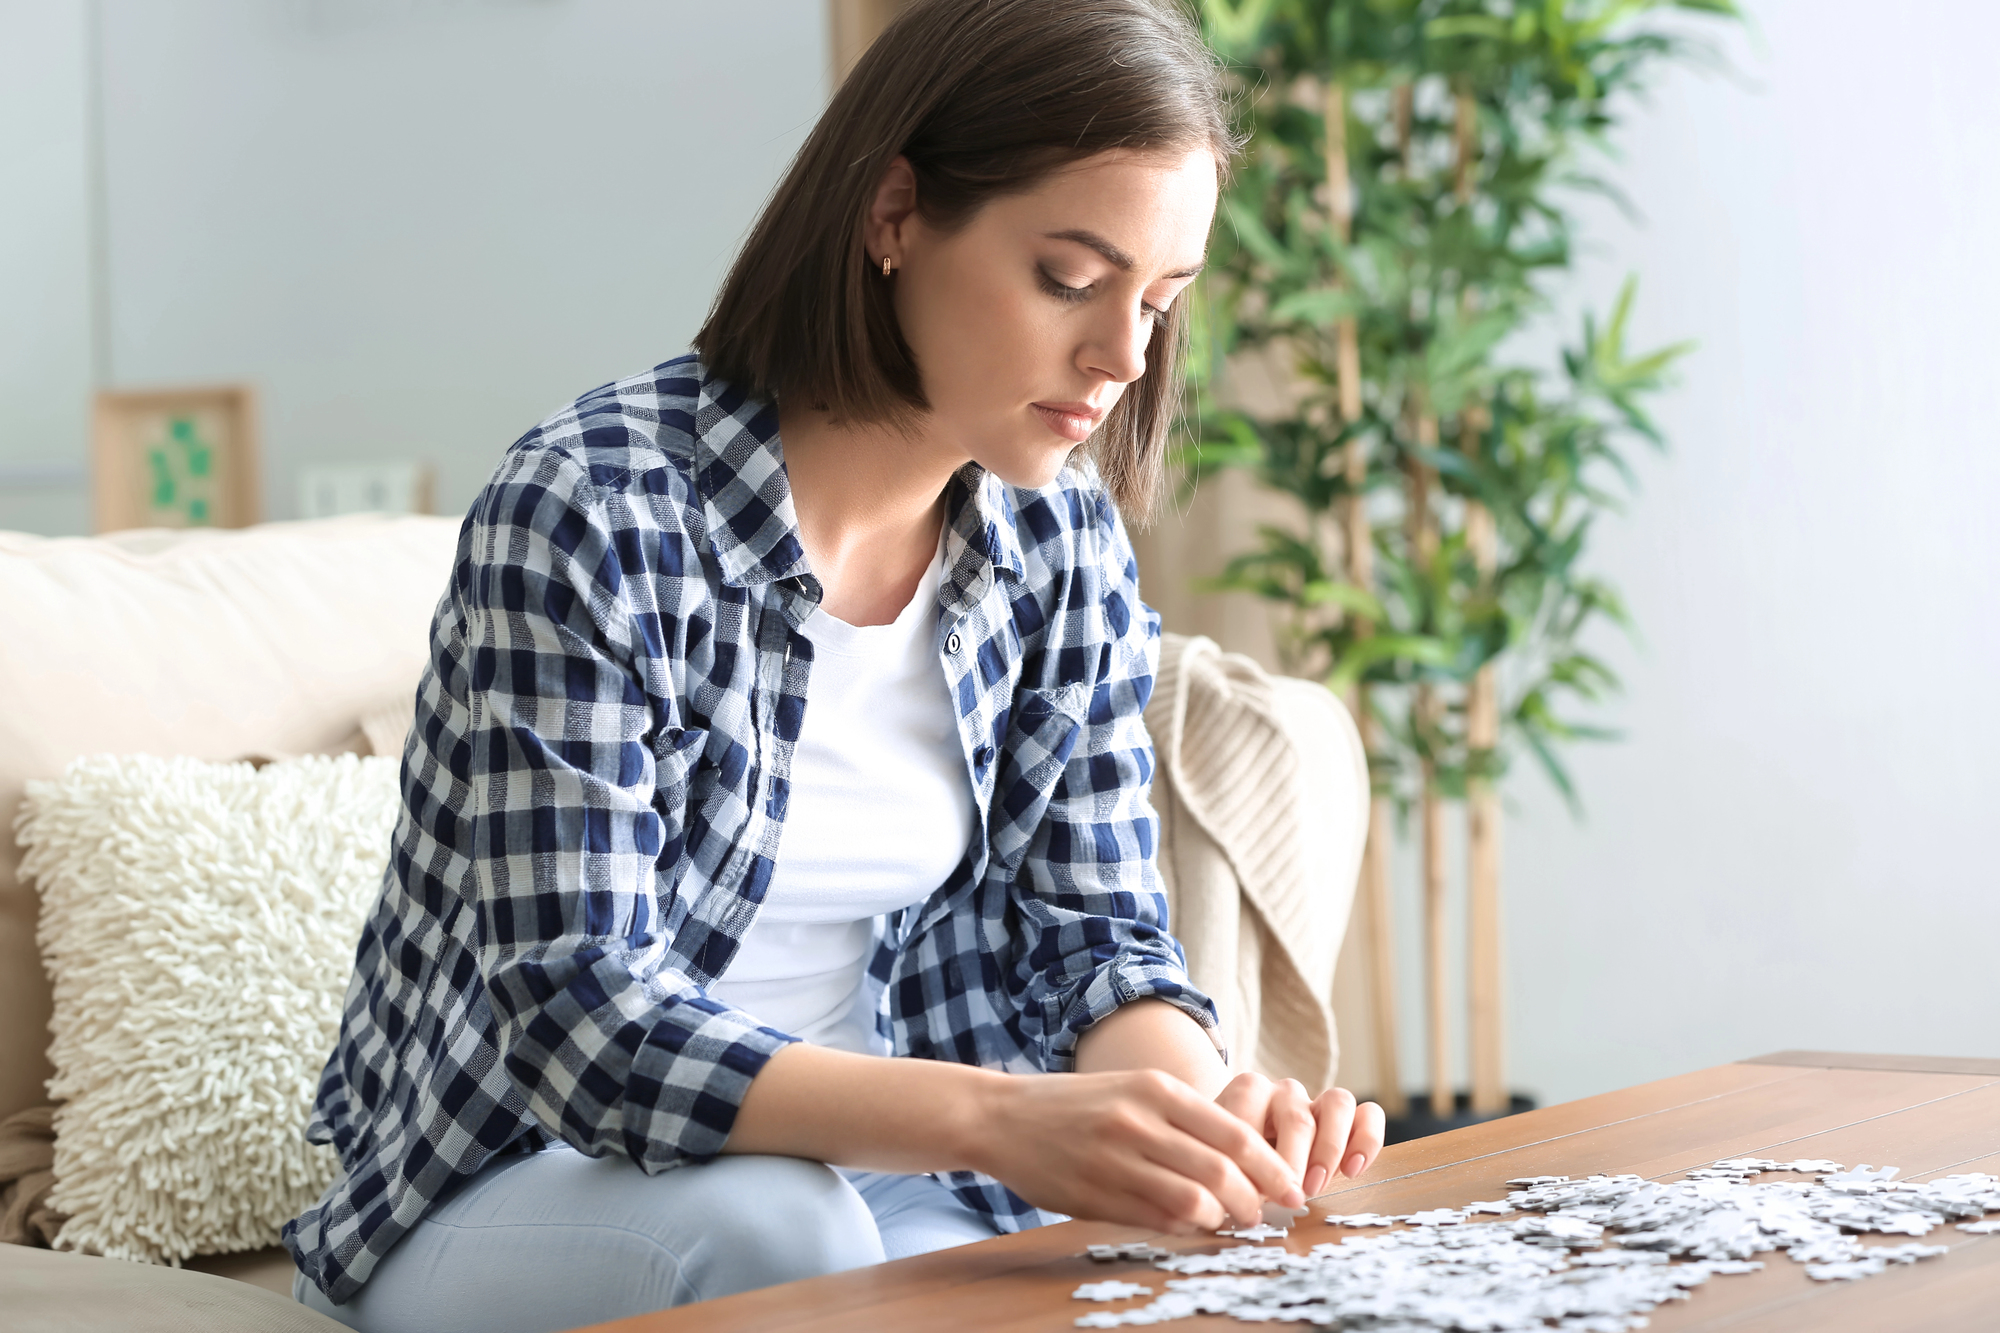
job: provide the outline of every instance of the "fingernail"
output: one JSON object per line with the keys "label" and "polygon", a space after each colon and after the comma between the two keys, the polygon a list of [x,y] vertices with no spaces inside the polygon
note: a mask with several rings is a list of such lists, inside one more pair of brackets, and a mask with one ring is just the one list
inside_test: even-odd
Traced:
{"label": "fingernail", "polygon": [[1345,1164],[1344,1169],[1345,1174],[1351,1178],[1356,1178],[1362,1173],[1368,1161],[1362,1153],[1357,1152],[1350,1155]]}
{"label": "fingernail", "polygon": [[1327,1169],[1324,1165],[1316,1163],[1310,1166],[1306,1174],[1303,1190],[1305,1195],[1310,1196],[1317,1194],[1324,1186],[1328,1174]]}

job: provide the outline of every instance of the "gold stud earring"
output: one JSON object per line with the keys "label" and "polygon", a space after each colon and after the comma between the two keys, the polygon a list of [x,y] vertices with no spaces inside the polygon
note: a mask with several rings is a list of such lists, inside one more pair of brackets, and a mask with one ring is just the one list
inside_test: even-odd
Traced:
{"label": "gold stud earring", "polygon": [[882,261],[882,276],[886,278],[890,277],[892,273],[892,263],[890,257],[885,255]]}

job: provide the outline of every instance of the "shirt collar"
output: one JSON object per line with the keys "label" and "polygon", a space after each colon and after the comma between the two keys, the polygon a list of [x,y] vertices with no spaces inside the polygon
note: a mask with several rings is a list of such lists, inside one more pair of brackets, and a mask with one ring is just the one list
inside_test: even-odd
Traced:
{"label": "shirt collar", "polygon": [[783,467],[776,405],[767,399],[750,396],[703,371],[697,402],[693,450],[694,478],[710,540],[725,582],[738,587],[769,582],[806,572],[805,553],[798,538],[796,513]]}
{"label": "shirt collar", "polygon": [[[994,568],[1020,580],[1026,573],[1019,537],[1012,488],[977,464],[968,463],[955,476],[950,500],[951,526]],[[967,496],[974,502],[964,503]]]}
{"label": "shirt collar", "polygon": [[[779,441],[777,405],[769,399],[746,394],[704,369],[700,379],[693,447],[694,478],[710,540],[725,582],[738,587],[765,583],[809,573]],[[1026,574],[1010,487],[976,464],[968,463],[956,474],[948,491],[947,524],[957,541],[948,540],[947,565],[957,570],[962,552],[978,557],[981,575],[1002,570],[1018,580]]]}

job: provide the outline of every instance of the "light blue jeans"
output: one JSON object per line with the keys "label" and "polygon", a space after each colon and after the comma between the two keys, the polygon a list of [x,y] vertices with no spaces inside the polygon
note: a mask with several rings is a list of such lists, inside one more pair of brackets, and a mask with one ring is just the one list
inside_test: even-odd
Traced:
{"label": "light blue jeans", "polygon": [[726,1157],[649,1176],[625,1158],[590,1159],[560,1143],[539,1153],[502,1159],[488,1166],[438,1205],[390,1251],[355,1298],[337,1307],[301,1274],[294,1282],[294,1299],[362,1333],[540,1333],[571,1328],[991,1238],[991,1225],[932,1178],[843,1171],[799,1159],[762,1156]]}

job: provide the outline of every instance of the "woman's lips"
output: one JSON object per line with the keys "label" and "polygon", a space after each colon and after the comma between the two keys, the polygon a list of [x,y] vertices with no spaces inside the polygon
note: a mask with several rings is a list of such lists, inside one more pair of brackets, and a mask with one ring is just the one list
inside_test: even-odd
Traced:
{"label": "woman's lips", "polygon": [[1084,442],[1105,414],[1105,410],[1081,403],[1060,403],[1054,404],[1034,403],[1033,407],[1053,432],[1074,442]]}

